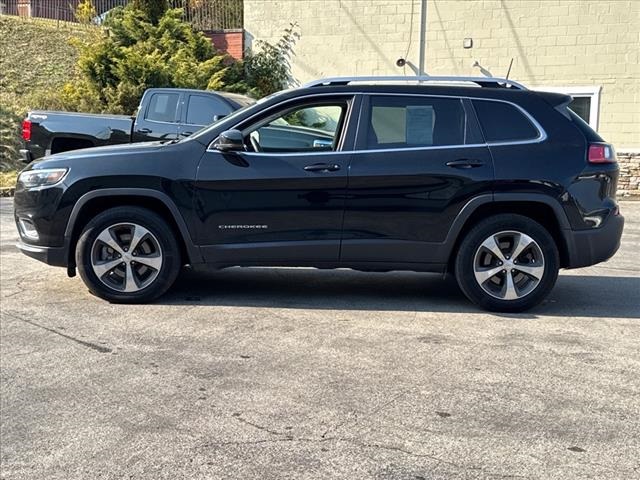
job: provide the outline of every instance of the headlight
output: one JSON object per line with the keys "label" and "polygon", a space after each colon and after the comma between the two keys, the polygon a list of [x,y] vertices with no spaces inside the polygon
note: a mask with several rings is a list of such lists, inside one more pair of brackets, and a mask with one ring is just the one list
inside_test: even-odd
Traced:
{"label": "headlight", "polygon": [[65,168],[61,168],[59,169],[52,169],[30,170],[20,173],[18,179],[18,183],[21,183],[25,188],[29,189],[51,187],[61,182],[69,170]]}

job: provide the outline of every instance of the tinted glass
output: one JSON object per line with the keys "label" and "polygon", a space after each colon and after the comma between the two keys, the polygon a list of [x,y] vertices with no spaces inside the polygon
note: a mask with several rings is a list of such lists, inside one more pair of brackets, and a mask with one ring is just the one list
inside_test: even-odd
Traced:
{"label": "tinted glass", "polygon": [[539,132],[526,116],[517,108],[507,103],[494,101],[473,100],[473,104],[475,109],[487,142],[517,141],[534,139],[539,136]]}
{"label": "tinted glass", "polygon": [[215,115],[223,116],[231,112],[231,108],[224,102],[218,98],[201,95],[190,95],[188,103],[186,124],[191,124],[204,126],[213,123]]}
{"label": "tinted glass", "polygon": [[171,122],[176,122],[176,114],[179,97],[179,94],[175,93],[157,93],[152,95],[145,118],[152,121]]}
{"label": "tinted glass", "polygon": [[450,98],[412,97],[392,96],[375,96],[371,98],[368,130],[366,144],[366,149],[389,148],[407,148],[429,146],[461,145],[465,143],[465,113],[460,99]]}
{"label": "tinted glass", "polygon": [[339,137],[339,131],[347,104],[326,105],[303,106],[292,110],[288,110],[276,118],[258,125],[249,133],[248,142],[254,151],[273,152],[334,151]]}
{"label": "tinted glass", "polygon": [[570,104],[569,103],[569,108],[574,112],[587,123],[591,122],[590,121],[591,97],[574,97]]}

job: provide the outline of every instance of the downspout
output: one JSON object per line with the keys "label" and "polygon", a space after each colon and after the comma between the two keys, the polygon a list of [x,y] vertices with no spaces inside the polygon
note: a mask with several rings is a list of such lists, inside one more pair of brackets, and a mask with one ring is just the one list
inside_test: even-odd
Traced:
{"label": "downspout", "polygon": [[420,28],[419,51],[419,65],[418,69],[419,75],[426,75],[425,68],[425,61],[426,39],[427,17],[427,0],[421,0],[420,21]]}

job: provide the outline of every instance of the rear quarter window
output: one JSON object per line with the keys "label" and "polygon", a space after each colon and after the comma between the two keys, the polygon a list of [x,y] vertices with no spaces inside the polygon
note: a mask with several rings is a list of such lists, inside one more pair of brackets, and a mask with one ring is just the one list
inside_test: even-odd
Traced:
{"label": "rear quarter window", "polygon": [[488,142],[510,142],[532,140],[538,138],[540,133],[524,113],[514,106],[508,103],[484,100],[473,100],[472,102],[486,140]]}

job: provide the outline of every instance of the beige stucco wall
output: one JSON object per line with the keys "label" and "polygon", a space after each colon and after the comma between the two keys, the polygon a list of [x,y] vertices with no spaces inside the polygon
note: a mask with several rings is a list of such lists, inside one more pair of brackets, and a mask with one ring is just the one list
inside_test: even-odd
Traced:
{"label": "beige stucco wall", "polygon": [[[598,131],[619,149],[640,148],[640,0],[471,0],[467,1],[427,0],[426,72],[432,75],[481,75],[480,68],[472,66],[476,62],[496,76],[505,76],[510,60],[514,59],[510,77],[532,87],[559,86],[601,87]],[[395,60],[404,56],[417,66],[421,0],[245,0],[245,27],[249,44],[256,39],[277,41],[290,22],[297,22],[300,35],[291,63],[293,77],[301,82],[320,77],[342,75],[367,75],[412,74],[411,69],[395,67]],[[473,38],[473,48],[463,49],[464,37]]]}

